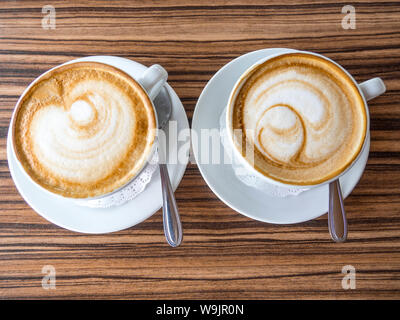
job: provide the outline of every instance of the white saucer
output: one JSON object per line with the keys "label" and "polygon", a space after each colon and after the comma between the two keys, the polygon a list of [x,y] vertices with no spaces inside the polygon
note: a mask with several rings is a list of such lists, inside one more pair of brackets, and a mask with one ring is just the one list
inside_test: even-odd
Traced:
{"label": "white saucer", "polygon": [[[8,135],[7,144],[7,154],[10,171],[13,179],[18,190],[27,203],[38,213],[47,220],[59,226],[73,231],[87,233],[105,233],[117,231],[131,227],[147,219],[161,208],[162,202],[161,185],[159,171],[157,170],[144,191],[132,200],[120,206],[102,209],[85,207],[77,205],[72,200],[61,199],[42,190],[26,178],[18,165],[11,150],[10,135]],[[133,77],[137,77],[145,71],[145,66],[125,58],[105,56],[97,56],[78,59],[73,61],[95,61],[109,64],[121,69]],[[171,119],[177,121],[178,131],[189,128],[187,116],[180,100],[172,88],[166,84],[173,103],[173,108]],[[177,188],[184,174],[189,157],[185,163],[168,164],[168,170],[174,190]],[[178,148],[186,142],[178,141]],[[176,150],[171,150],[171,144],[168,152],[176,152]],[[166,130],[167,140],[168,142],[168,130]]]}
{"label": "white saucer", "polygon": [[[328,185],[314,188],[304,192],[297,196],[289,196],[285,198],[271,197],[254,188],[247,186],[238,179],[234,173],[231,165],[223,163],[224,151],[222,144],[220,146],[220,164],[202,164],[199,160],[201,156],[201,151],[198,147],[199,143],[193,140],[200,136],[201,129],[219,129],[219,118],[222,111],[226,107],[230,92],[240,75],[254,63],[264,57],[281,52],[291,50],[275,48],[255,51],[239,57],[227,64],[218,71],[207,84],[199,98],[192,118],[192,129],[197,134],[192,134],[192,144],[196,162],[203,177],[214,193],[227,205],[238,212],[248,217],[265,222],[279,224],[287,224],[304,222],[319,217],[328,211]],[[369,155],[370,139],[368,134],[366,145],[358,161],[340,179],[343,194],[346,198],[355,187],[362,175]]]}

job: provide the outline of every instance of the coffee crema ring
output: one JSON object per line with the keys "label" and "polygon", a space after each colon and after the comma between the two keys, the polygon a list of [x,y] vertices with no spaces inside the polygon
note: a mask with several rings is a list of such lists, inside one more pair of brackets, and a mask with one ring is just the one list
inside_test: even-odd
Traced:
{"label": "coffee crema ring", "polygon": [[[234,131],[238,130],[244,134],[238,135],[234,134],[234,143],[255,169],[267,176],[284,183],[296,185],[308,185],[317,184],[334,176],[347,167],[360,151],[364,140],[366,127],[366,117],[363,100],[351,79],[336,65],[322,58],[300,53],[293,53],[280,56],[267,61],[254,69],[245,80],[238,93],[233,105],[232,126]],[[254,146],[254,155],[246,154],[246,145]]]}
{"label": "coffee crema ring", "polygon": [[38,183],[50,191],[67,197],[82,198],[99,196],[115,190],[127,183],[140,171],[153,147],[156,125],[155,116],[151,101],[138,83],[120,70],[104,64],[91,62],[82,62],[63,66],[54,70],[36,82],[28,91],[17,108],[14,127],[15,151],[26,172]]}

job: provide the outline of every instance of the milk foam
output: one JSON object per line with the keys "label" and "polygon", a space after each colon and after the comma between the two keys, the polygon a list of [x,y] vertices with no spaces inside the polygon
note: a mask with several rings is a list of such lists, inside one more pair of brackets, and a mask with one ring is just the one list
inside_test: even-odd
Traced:
{"label": "milk foam", "polygon": [[93,107],[87,102],[83,100],[76,100],[71,106],[69,112],[73,120],[74,121],[83,125],[90,123],[94,118],[95,114],[95,110],[92,109],[96,107],[95,106]]}
{"label": "milk foam", "polygon": [[[81,100],[74,101],[67,113],[57,106],[50,106],[37,112],[32,119],[31,138],[34,144],[34,151],[43,166],[58,177],[72,182],[85,183],[95,182],[105,177],[117,167],[129,148],[135,131],[135,121],[134,114],[130,111],[133,106],[129,99],[125,97],[123,93],[116,90],[112,85],[96,81],[85,81],[77,85],[71,93],[72,96],[80,96],[86,92],[91,92],[87,97],[93,105]],[[75,125],[90,125],[90,128],[78,127]],[[95,112],[98,117],[93,121]],[[67,116],[72,114],[72,118]]]}
{"label": "milk foam", "polygon": [[254,159],[256,168],[266,174],[296,184],[308,184],[308,180],[316,181],[333,172],[354,156],[354,152],[359,150],[363,135],[364,122],[361,97],[358,101],[356,89],[351,90],[345,78],[336,78],[334,74],[330,74],[330,65],[320,62],[316,58],[302,59],[293,54],[290,59],[280,58],[276,59],[275,63],[267,63],[250,77],[243,86],[236,101],[234,113],[234,129],[241,129],[247,132],[245,138],[249,144],[254,145],[259,155]]}
{"label": "milk foam", "polygon": [[[312,75],[304,74],[299,70],[284,70],[276,77],[264,81],[260,78],[257,89],[249,91],[243,107],[244,115],[243,119],[245,128],[254,130],[255,136],[249,138],[265,156],[293,167],[301,167],[320,162],[338,149],[350,129],[346,124],[352,121],[351,108],[347,107],[345,97],[338,86],[328,78],[318,74]],[[295,125],[299,126],[296,130],[296,143],[292,143],[293,135],[289,129]],[[265,130],[269,133],[260,136],[260,130]],[[307,144],[302,143],[304,136]]]}
{"label": "milk foam", "polygon": [[16,126],[16,143],[19,157],[26,169],[36,181],[52,191],[73,197],[81,197],[94,196],[111,191],[125,183],[141,168],[152,146],[155,136],[155,118],[151,103],[139,85],[110,67],[90,63],[81,68],[72,67],[64,72],[55,73],[51,79],[42,81],[33,89],[30,98],[23,103]]}
{"label": "milk foam", "polygon": [[304,132],[299,117],[289,108],[281,106],[277,106],[266,110],[259,120],[255,128],[256,137],[253,137],[257,149],[270,158],[277,162],[288,162],[297,154],[299,149],[302,147],[304,140]]}

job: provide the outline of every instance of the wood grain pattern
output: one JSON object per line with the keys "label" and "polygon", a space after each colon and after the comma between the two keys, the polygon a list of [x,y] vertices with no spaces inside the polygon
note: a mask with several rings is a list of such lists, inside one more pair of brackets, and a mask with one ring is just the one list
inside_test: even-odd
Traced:
{"label": "wood grain pattern", "polygon": [[[326,1],[222,1],[0,1],[0,298],[131,298],[202,299],[339,298],[400,299],[400,1],[352,1],[357,13],[356,30],[345,30],[341,28],[342,8],[348,2]],[[234,58],[247,52],[267,47],[290,47],[318,52],[336,60],[345,67],[360,81],[376,76],[383,77],[389,91],[371,103],[371,154],[365,172],[360,182],[346,202],[349,224],[349,242],[337,245],[330,240],[326,216],[303,224],[275,226],[254,221],[240,215],[225,205],[211,192],[194,164],[190,164],[176,193],[184,228],[184,241],[181,247],[172,250],[165,242],[160,212],[141,224],[127,230],[105,235],[76,234],[53,225],[36,214],[21,198],[10,176],[6,153],[6,136],[13,107],[25,87],[38,75],[50,68],[73,58],[90,55],[115,55],[129,58],[147,65],[160,62],[170,73],[169,82],[181,98],[190,120],[198,97],[207,82],[217,70]],[[45,290],[41,288],[42,266],[50,264],[57,270],[57,290]],[[349,263],[357,269],[357,290],[343,290],[341,268]],[[56,9],[56,30],[44,30],[41,26],[41,7],[51,3]]]}

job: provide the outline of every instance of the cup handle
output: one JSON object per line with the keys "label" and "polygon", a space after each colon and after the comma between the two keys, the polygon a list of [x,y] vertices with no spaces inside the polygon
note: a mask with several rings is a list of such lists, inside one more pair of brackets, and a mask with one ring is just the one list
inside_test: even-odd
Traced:
{"label": "cup handle", "polygon": [[138,81],[146,91],[149,96],[151,100],[154,100],[167,80],[168,74],[166,70],[161,66],[156,64],[149,67],[138,80]]}
{"label": "cup handle", "polygon": [[360,86],[362,92],[366,100],[367,101],[371,100],[377,97],[382,94],[386,91],[386,87],[382,79],[378,77],[376,77],[361,83]]}

